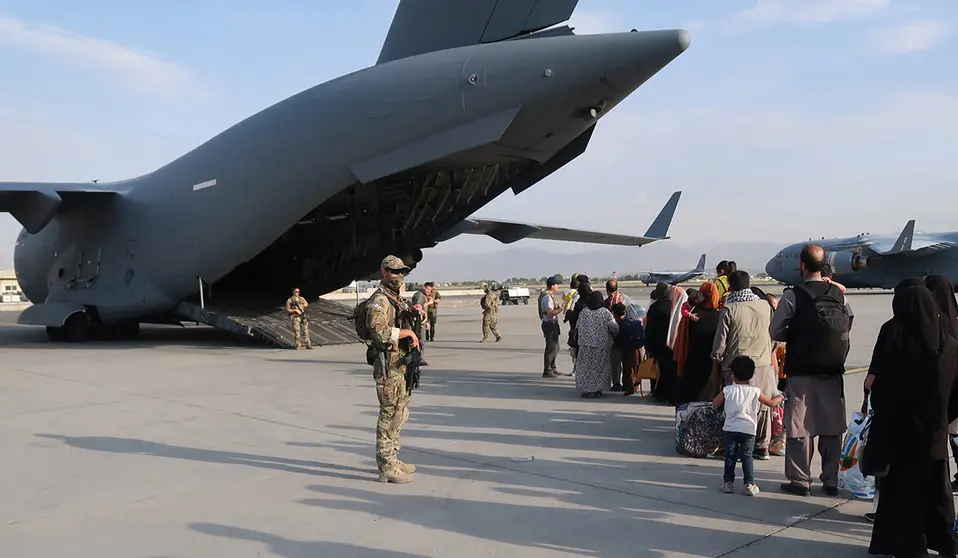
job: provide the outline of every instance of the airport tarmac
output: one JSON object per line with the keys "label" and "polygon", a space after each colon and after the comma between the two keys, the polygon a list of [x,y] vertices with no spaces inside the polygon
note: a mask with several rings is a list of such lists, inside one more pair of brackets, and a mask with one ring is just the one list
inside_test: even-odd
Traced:
{"label": "airport tarmac", "polygon": [[[204,327],[144,327],[142,339],[132,343],[49,344],[42,329],[14,326],[14,315],[0,316],[0,346],[3,352],[0,441],[4,461],[0,513],[0,556],[75,558],[233,556],[309,557],[556,556],[729,557],[864,557],[872,526],[861,517],[873,504],[824,496],[816,484],[812,497],[803,499],[781,494],[783,458],[755,462],[760,496],[741,495],[740,468],[736,495],[721,494],[722,460],[681,458],[674,450],[673,410],[636,396],[609,395],[595,401],[578,398],[572,378],[541,379],[542,341],[533,304],[500,308],[501,343],[478,344],[481,328],[478,308],[441,309],[436,343],[428,344],[421,388],[413,394],[401,458],[420,467],[411,485],[387,485],[376,482],[374,443],[377,401],[362,345],[324,347],[309,351],[281,350],[241,341]],[[879,326],[890,314],[891,294],[851,294],[856,317],[848,368],[866,367]],[[849,414],[861,404],[862,371],[846,374]],[[564,349],[558,367],[567,373],[572,363]]]}

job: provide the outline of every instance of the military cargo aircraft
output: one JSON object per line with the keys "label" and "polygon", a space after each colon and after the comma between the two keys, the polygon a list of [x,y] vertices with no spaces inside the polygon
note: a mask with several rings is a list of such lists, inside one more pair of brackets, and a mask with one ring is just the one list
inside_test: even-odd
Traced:
{"label": "military cargo aircraft", "polygon": [[705,273],[706,254],[702,254],[695,268],[688,271],[659,271],[639,272],[639,280],[643,282],[646,286],[656,283],[663,282],[673,285],[701,276]]}
{"label": "military cargo aircraft", "polygon": [[[400,0],[376,64],[312,87],[248,117],[178,158],[142,176],[110,183],[0,183],[0,211],[8,211],[24,226],[16,242],[14,261],[18,280],[33,305],[20,314],[18,323],[45,326],[52,340],[84,341],[95,330],[123,338],[136,337],[140,324],[194,321],[290,345],[289,324],[280,307],[294,284],[311,300],[361,277],[377,276],[381,257],[392,252],[414,266],[423,256],[422,250],[462,233],[483,233],[507,242],[527,237],[642,245],[660,238],[610,237],[579,231],[466,218],[509,189],[518,195],[585,152],[599,119],[688,48],[690,36],[683,30],[638,31],[579,36],[567,25],[578,0]],[[353,340],[340,307],[317,300],[310,308],[312,332],[329,330],[325,342]]]}
{"label": "military cargo aircraft", "polygon": [[804,245],[811,243],[822,246],[826,252],[826,261],[831,265],[835,279],[848,287],[893,289],[902,279],[933,274],[945,274],[958,285],[958,232],[930,233],[915,233],[915,220],[910,220],[899,235],[874,235],[863,233],[853,237],[831,239],[811,240],[787,246],[770,259],[766,266],[766,273],[773,278],[790,286],[801,281],[799,266],[799,255]]}

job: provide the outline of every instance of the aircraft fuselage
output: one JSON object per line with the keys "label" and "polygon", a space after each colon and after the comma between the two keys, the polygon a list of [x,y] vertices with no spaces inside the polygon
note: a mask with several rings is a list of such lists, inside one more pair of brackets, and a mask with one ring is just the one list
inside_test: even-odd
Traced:
{"label": "aircraft fuselage", "polygon": [[[108,324],[164,312],[197,293],[199,282],[286,292],[294,280],[304,285],[304,295],[325,293],[374,268],[384,252],[427,248],[437,236],[508,188],[511,180],[521,178],[524,166],[545,163],[687,47],[685,32],[665,31],[514,40],[431,52],[363,69],[301,92],[238,123],[183,156],[145,176],[101,186],[117,190],[115,199],[59,214],[37,234],[20,233],[15,250],[15,270],[26,296],[35,303],[70,303],[96,309],[99,320]],[[424,181],[443,171],[451,177],[489,167],[500,174],[489,185],[448,201],[426,200],[438,209],[430,221],[404,224],[386,223],[377,209],[390,207],[383,197],[370,198],[400,178]],[[341,215],[322,210],[324,204],[349,191],[351,196]],[[328,254],[323,264],[304,264],[305,252]],[[340,222],[350,224],[340,236],[325,236]],[[490,144],[469,143],[484,133],[497,138]],[[338,264],[343,272],[310,278],[331,268]],[[244,274],[228,277],[245,264]],[[363,196],[374,200],[360,206]],[[368,237],[355,230],[372,230]]]}

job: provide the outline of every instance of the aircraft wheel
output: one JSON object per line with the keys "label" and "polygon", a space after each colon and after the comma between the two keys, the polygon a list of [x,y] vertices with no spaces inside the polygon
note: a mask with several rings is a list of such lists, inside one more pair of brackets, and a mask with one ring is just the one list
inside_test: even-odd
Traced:
{"label": "aircraft wheel", "polygon": [[529,299],[524,299],[523,302],[526,305],[530,304],[529,303]]}
{"label": "aircraft wheel", "polygon": [[63,327],[61,328],[64,335],[65,340],[72,343],[78,343],[87,340],[90,329],[87,316],[85,312],[77,312],[70,316],[66,321]]}
{"label": "aircraft wheel", "polygon": [[64,333],[62,328],[58,327],[50,326],[46,326],[46,333],[50,341],[59,342],[64,341],[65,337]]}
{"label": "aircraft wheel", "polygon": [[134,340],[138,338],[139,334],[139,322],[123,322],[116,325],[116,331],[119,338],[123,340]]}

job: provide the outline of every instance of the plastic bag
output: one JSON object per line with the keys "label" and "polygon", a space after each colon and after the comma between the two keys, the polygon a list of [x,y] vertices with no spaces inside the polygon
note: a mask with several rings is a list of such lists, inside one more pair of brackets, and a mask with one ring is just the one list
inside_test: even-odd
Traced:
{"label": "plastic bag", "polygon": [[675,447],[679,454],[691,457],[705,457],[715,453],[722,445],[723,438],[724,410],[714,408],[711,402],[695,402],[680,405],[676,410]]}
{"label": "plastic bag", "polygon": [[622,301],[626,307],[626,319],[643,321],[647,312],[646,308],[636,301],[624,293],[622,293]]}
{"label": "plastic bag", "polygon": [[847,490],[853,494],[856,498],[870,500],[875,497],[875,479],[871,476],[863,476],[860,467],[860,460],[867,440],[872,418],[872,412],[869,407],[867,415],[857,411],[853,415],[844,439],[840,456],[839,487]]}
{"label": "plastic bag", "polygon": [[769,451],[774,455],[784,455],[785,451],[786,437],[784,426],[784,407],[780,405],[771,409],[770,413],[770,417],[772,421],[771,430],[771,440],[769,446]]}

